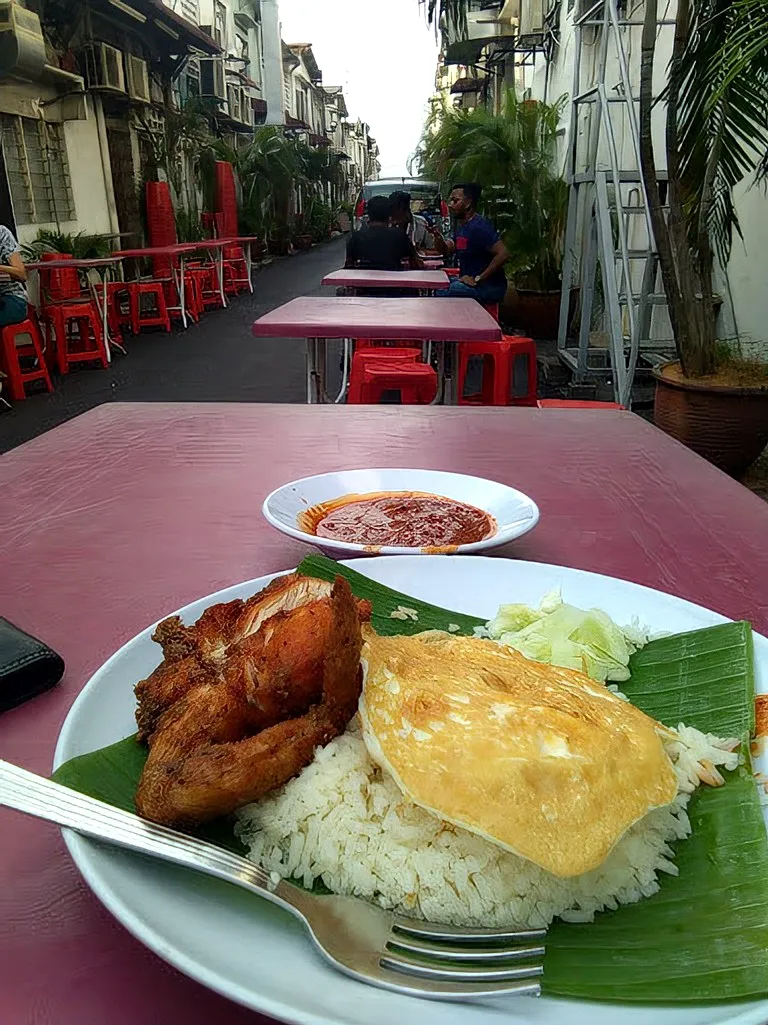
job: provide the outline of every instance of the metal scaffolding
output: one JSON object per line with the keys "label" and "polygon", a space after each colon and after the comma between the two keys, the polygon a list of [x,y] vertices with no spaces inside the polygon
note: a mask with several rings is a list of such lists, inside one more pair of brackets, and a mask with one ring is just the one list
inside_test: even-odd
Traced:
{"label": "metal scaffolding", "polygon": [[[558,341],[559,356],[572,370],[576,384],[602,377],[611,379],[616,400],[629,407],[638,360],[651,366],[668,358],[674,348],[672,339],[664,336],[667,317],[654,312],[660,306],[665,313],[666,300],[660,285],[658,260],[641,166],[638,98],[633,94],[628,53],[631,33],[642,29],[642,20],[626,14],[615,0],[584,0],[582,11],[576,11],[573,87],[571,94],[566,175],[569,189]],[[574,344],[568,336],[572,307],[572,290],[578,288],[581,313],[578,343]],[[600,285],[602,289],[602,331],[595,340],[592,330]],[[610,57],[616,56],[610,72],[619,79],[610,87],[607,83]],[[675,25],[673,20],[659,19],[656,33]],[[587,69],[585,57],[591,49],[595,54],[594,66]],[[665,172],[658,171],[664,189]]]}

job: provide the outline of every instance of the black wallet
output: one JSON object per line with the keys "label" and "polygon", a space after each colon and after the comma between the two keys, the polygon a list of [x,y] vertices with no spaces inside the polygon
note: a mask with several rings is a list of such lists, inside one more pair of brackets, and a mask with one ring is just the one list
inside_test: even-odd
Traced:
{"label": "black wallet", "polygon": [[56,685],[62,678],[65,667],[63,659],[54,651],[37,639],[19,629],[7,620],[0,616],[0,712],[8,710]]}

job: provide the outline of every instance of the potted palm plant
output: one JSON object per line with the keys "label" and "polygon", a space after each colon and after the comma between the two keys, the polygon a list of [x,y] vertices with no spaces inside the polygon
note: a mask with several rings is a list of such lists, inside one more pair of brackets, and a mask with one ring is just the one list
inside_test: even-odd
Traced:
{"label": "potted palm plant", "polygon": [[768,10],[763,0],[679,0],[666,97],[666,149],[669,215],[664,214],[651,134],[653,71],[657,40],[657,0],[646,0],[642,45],[640,109],[642,167],[678,360],[656,371],[655,419],[659,426],[731,474],[740,476],[768,444],[768,366],[739,359],[730,347],[717,341],[717,301],[712,291],[716,265],[727,267],[734,232],[740,231],[733,200],[733,189],[744,177],[765,168],[768,133]]}
{"label": "potted palm plant", "polygon": [[512,256],[506,268],[511,286],[502,311],[504,319],[534,337],[549,338],[556,337],[559,308],[563,238],[567,208],[567,185],[556,171],[556,133],[563,101],[553,104],[518,100],[513,90],[507,90],[499,115],[482,108],[446,110],[425,132],[420,153],[424,174],[441,182],[446,190],[456,181],[473,180],[483,184],[482,212],[494,222]]}

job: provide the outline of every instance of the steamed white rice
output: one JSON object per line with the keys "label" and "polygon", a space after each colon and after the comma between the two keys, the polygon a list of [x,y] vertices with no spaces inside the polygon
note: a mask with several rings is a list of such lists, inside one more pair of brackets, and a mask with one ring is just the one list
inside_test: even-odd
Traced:
{"label": "steamed white rice", "polygon": [[309,889],[319,880],[333,893],[357,896],[402,913],[438,922],[489,927],[545,927],[557,916],[569,922],[591,922],[598,911],[637,901],[659,891],[658,873],[677,874],[671,842],[687,837],[692,831],[686,809],[691,794],[702,780],[716,784],[721,778],[714,767],[735,768],[739,759],[732,744],[683,725],[665,744],[678,778],[678,796],[671,805],[653,811],[628,831],[597,870],[564,880],[472,833],[443,822],[406,799],[392,778],[371,762],[356,720],[346,733],[316,753],[313,763],[283,788],[238,812],[237,833],[249,848],[249,857],[273,874],[297,880]]}

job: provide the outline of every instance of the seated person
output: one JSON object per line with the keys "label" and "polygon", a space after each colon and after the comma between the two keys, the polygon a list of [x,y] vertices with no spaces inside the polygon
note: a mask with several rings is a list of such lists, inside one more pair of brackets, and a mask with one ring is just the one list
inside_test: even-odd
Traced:
{"label": "seated person", "polygon": [[10,230],[5,225],[0,225],[0,327],[19,323],[27,319],[27,294],[25,284],[27,277],[27,272],[19,252],[18,242]]}
{"label": "seated person", "polygon": [[405,231],[417,251],[427,249],[431,241],[428,224],[425,218],[412,212],[410,194],[403,191],[396,191],[391,194],[389,198],[392,205],[392,221],[393,225]]}
{"label": "seated person", "polygon": [[506,294],[507,284],[504,267],[509,258],[509,253],[492,224],[476,212],[482,188],[477,183],[461,183],[452,189],[449,201],[450,211],[458,222],[453,241],[445,239],[436,227],[432,228],[438,250],[445,255],[456,253],[461,277],[452,281],[448,289],[435,294],[452,297],[471,297],[486,305],[500,302]]}
{"label": "seated person", "polygon": [[401,229],[390,225],[391,207],[389,199],[380,196],[371,198],[367,205],[368,222],[359,230],[352,233],[347,244],[346,268],[355,268],[388,271],[401,270],[405,260],[411,268],[418,268],[420,263],[412,242]]}

